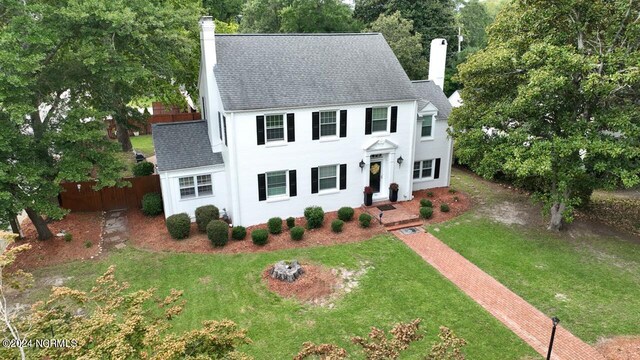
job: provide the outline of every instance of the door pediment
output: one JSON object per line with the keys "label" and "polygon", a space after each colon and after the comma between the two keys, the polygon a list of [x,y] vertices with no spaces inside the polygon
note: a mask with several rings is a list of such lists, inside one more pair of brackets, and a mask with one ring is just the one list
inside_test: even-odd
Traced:
{"label": "door pediment", "polygon": [[386,151],[389,152],[394,150],[398,148],[397,144],[389,140],[385,139],[375,139],[365,144],[364,149],[368,152]]}

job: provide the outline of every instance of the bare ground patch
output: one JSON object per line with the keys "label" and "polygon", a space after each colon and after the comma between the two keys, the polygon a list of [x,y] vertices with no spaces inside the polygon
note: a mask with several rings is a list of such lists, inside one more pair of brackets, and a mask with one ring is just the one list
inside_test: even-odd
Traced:
{"label": "bare ground patch", "polygon": [[640,360],[640,336],[621,336],[608,339],[602,339],[597,342],[595,346],[598,351],[605,356],[606,360]]}

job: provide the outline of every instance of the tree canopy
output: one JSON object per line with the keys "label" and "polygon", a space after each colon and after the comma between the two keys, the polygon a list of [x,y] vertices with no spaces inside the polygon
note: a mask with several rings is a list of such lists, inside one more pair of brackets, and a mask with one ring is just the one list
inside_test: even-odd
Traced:
{"label": "tree canopy", "polygon": [[462,94],[464,105],[454,110],[451,118],[458,156],[461,162],[469,165],[479,174],[488,178],[502,175],[512,179],[518,184],[531,186],[551,216],[549,229],[559,229],[564,221],[571,221],[574,207],[584,202],[595,187],[635,186],[640,183],[640,44],[640,3],[627,1],[583,0],[517,0],[503,9],[490,29],[487,48],[473,55],[460,67],[459,80],[465,85]]}

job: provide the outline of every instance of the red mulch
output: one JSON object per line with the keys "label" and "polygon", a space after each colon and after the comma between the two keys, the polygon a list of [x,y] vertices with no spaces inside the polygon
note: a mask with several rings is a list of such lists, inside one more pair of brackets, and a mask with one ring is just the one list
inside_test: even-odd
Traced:
{"label": "red mulch", "polygon": [[[70,213],[61,220],[49,222],[49,228],[54,235],[52,239],[42,241],[38,240],[35,228],[28,219],[22,223],[25,239],[15,242],[15,246],[27,243],[31,244],[31,249],[19,254],[13,266],[26,270],[82,259],[87,259],[99,253],[100,237],[102,229],[103,215],[99,212],[88,212],[86,213]],[[64,231],[73,235],[72,241],[68,242],[62,237],[54,236],[64,230]],[[93,245],[87,249],[85,245],[85,241],[91,241]]]}
{"label": "red mulch", "polygon": [[[195,222],[191,226],[191,235],[186,239],[177,241],[171,238],[166,229],[164,216],[147,217],[138,210],[129,210],[127,215],[129,220],[130,240],[133,245],[145,249],[156,251],[165,251],[203,253],[238,253],[265,252],[284,249],[357,242],[370,238],[375,235],[385,233],[384,227],[375,221],[371,221],[371,227],[365,229],[360,227],[357,218],[362,213],[361,209],[355,209],[354,220],[345,224],[342,233],[332,233],[330,226],[331,222],[337,218],[337,212],[325,213],[324,225],[321,229],[305,230],[304,238],[300,241],[291,240],[289,231],[283,221],[283,233],[276,235],[270,234],[268,243],[263,246],[253,245],[250,235],[253,229],[268,229],[266,224],[257,225],[247,228],[247,237],[241,241],[230,240],[224,247],[216,248],[212,246],[205,233],[200,233]],[[295,225],[304,226],[305,218],[298,218]]]}
{"label": "red mulch", "polygon": [[635,337],[627,336],[622,336],[600,341],[596,344],[596,348],[600,353],[604,355],[607,360],[640,360],[640,337],[636,336]]}
{"label": "red mulch", "polygon": [[[413,213],[419,214],[420,204],[420,200],[424,198],[431,201],[434,209],[432,218],[425,221],[426,224],[433,224],[447,221],[462,214],[470,209],[472,205],[470,198],[464,193],[458,191],[454,193],[449,193],[449,188],[447,187],[415,191],[413,193],[414,199],[410,201],[400,202],[396,203]],[[448,204],[450,208],[450,211],[446,213],[440,211],[440,205],[444,203]],[[433,193],[433,197],[429,197],[426,193],[431,192]],[[457,201],[453,200],[455,196],[459,200]]]}
{"label": "red mulch", "polygon": [[305,264],[301,264],[305,272],[297,279],[291,283],[272,278],[269,273],[273,265],[263,271],[262,277],[267,283],[269,290],[283,297],[288,298],[293,297],[301,301],[307,302],[326,298],[334,292],[339,281],[338,277],[331,272],[331,270],[320,266]]}

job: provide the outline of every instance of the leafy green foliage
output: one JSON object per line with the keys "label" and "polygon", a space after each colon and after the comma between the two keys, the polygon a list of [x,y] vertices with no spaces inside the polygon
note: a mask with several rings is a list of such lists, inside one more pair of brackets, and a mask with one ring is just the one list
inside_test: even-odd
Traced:
{"label": "leafy green foliage", "polygon": [[444,203],[440,205],[440,211],[444,213],[449,212],[450,210],[450,206],[447,204]]}
{"label": "leafy green foliage", "polygon": [[207,15],[211,15],[215,19],[223,21],[234,22],[237,20],[237,16],[241,13],[243,4],[245,3],[245,0],[203,0],[202,3]]}
{"label": "leafy green foliage", "polygon": [[318,206],[309,206],[304,211],[304,216],[307,222],[307,228],[310,229],[318,228],[322,227],[324,219],[324,212],[322,208]]}
{"label": "leafy green foliage", "polygon": [[245,227],[241,226],[236,226],[232,228],[231,236],[233,240],[243,240],[246,238],[247,232]]}
{"label": "leafy green foliage", "polygon": [[292,240],[299,241],[303,239],[304,234],[305,230],[304,227],[299,226],[295,226],[291,228],[290,233]]}
{"label": "leafy green foliage", "polygon": [[169,233],[172,238],[177,240],[181,240],[189,237],[190,233],[191,224],[191,220],[188,214],[184,213],[180,213],[169,216],[166,220],[166,226]]}
{"label": "leafy green foliage", "polygon": [[196,221],[199,231],[205,232],[208,225],[211,221],[219,219],[219,210],[216,206],[212,205],[204,205],[196,208],[195,213]]}
{"label": "leafy green foliage", "polygon": [[152,175],[154,172],[155,165],[151,162],[143,161],[144,162],[137,163],[132,166],[132,171],[133,175],[137,177],[140,176],[145,176]]}
{"label": "leafy green foliage", "polygon": [[342,207],[338,210],[337,215],[339,219],[345,222],[348,222],[352,220],[355,212],[353,208],[351,207]]}
{"label": "leafy green foliage", "polygon": [[345,222],[339,219],[335,219],[337,220],[333,220],[331,224],[331,228],[334,233],[338,233],[342,232],[343,227]]}
{"label": "leafy green foliage", "polygon": [[535,194],[550,215],[549,229],[559,229],[563,222],[573,220],[573,209],[583,201],[578,194],[597,187],[636,186],[640,181],[640,114],[637,110],[640,85],[640,46],[637,40],[640,28],[636,20],[639,4],[622,1],[590,1],[566,0],[551,2],[541,1],[516,1],[504,8],[490,29],[488,47],[471,56],[466,63],[460,66],[459,80],[465,85],[462,94],[464,105],[454,110],[451,119],[459,160],[484,177],[491,178],[501,173],[518,183],[531,182],[538,184]]}
{"label": "leafy green foliage", "polygon": [[420,217],[424,219],[429,219],[432,217],[433,213],[433,208],[431,207],[422,207],[419,209]]}
{"label": "leafy green foliage", "polygon": [[267,230],[263,229],[256,229],[251,232],[252,242],[256,245],[262,246],[264,245],[268,242],[268,238],[269,234]]}
{"label": "leafy green foliage", "polygon": [[459,10],[459,20],[462,26],[462,34],[464,38],[462,45],[466,48],[472,48],[476,49],[483,48],[486,44],[486,27],[490,25],[493,19],[489,14],[485,5],[478,0],[470,0],[465,2],[463,7]]}
{"label": "leafy green foliage", "polygon": [[229,227],[227,223],[223,221],[219,220],[213,220],[207,225],[206,229],[208,238],[215,247],[221,247],[227,244],[229,237]]}
{"label": "leafy green foliage", "polygon": [[420,200],[420,206],[423,207],[433,207],[433,205],[431,201],[423,198],[423,199]]}
{"label": "leafy green foliage", "polygon": [[163,209],[163,204],[161,194],[157,193],[148,193],[143,196],[142,203],[142,211],[145,215],[150,216],[156,216],[162,213]]}
{"label": "leafy green foliage", "polygon": [[73,239],[73,235],[70,233],[66,233],[65,232],[64,237],[65,242],[71,242]]}
{"label": "leafy green foliage", "polygon": [[365,29],[366,32],[381,32],[411,80],[418,80],[426,78],[428,73],[428,63],[423,54],[423,43],[422,34],[414,32],[413,21],[402,18],[399,11],[397,11],[389,15],[382,14]]}
{"label": "leafy green foliage", "polygon": [[288,217],[286,220],[287,227],[288,229],[292,229],[295,225],[295,218],[291,217]]}
{"label": "leafy green foliage", "polygon": [[269,219],[267,225],[270,233],[273,234],[280,234],[282,231],[282,218],[278,217],[274,217]]}
{"label": "leafy green foliage", "polygon": [[359,217],[359,223],[362,228],[368,228],[372,219],[371,215],[370,215],[366,213],[362,213]]}

